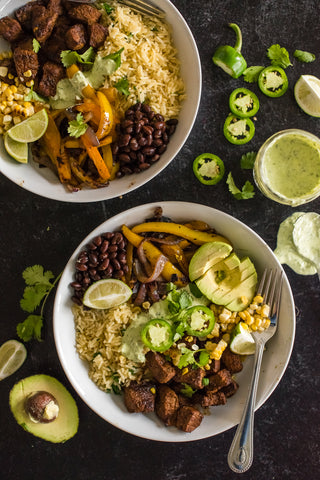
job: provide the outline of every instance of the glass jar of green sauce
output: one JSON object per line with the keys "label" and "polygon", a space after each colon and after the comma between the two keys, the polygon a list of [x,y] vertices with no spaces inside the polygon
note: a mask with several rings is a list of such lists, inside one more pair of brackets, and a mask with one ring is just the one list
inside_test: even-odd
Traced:
{"label": "glass jar of green sauce", "polygon": [[258,152],[255,162],[254,169],[254,178],[258,187],[265,196],[279,203],[290,205],[294,207],[311,201],[317,198],[320,194],[320,139],[316,136],[306,131],[295,129],[287,129],[279,132],[270,137],[261,147]]}

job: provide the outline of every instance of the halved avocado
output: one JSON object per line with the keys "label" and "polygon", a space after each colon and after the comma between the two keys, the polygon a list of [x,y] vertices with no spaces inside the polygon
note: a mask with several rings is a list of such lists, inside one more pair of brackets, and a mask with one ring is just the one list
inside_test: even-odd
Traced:
{"label": "halved avocado", "polygon": [[246,257],[240,261],[236,254],[232,253],[229,257],[210,268],[201,278],[195,282],[201,292],[214,303],[219,305],[223,305],[231,311],[240,311],[245,309],[251,302],[255,292],[257,281],[257,276],[255,268],[250,259]]}
{"label": "halved avocado", "polygon": [[[64,386],[57,380],[50,376],[41,374],[28,377],[21,380],[15,384],[10,392],[9,401],[11,410],[16,420],[26,431],[47,441],[55,443],[65,442],[77,433],[79,421],[77,406],[74,399]],[[58,407],[58,414],[56,410],[52,418],[46,416],[43,421],[38,421],[30,418],[30,411],[27,413],[28,403],[29,399],[36,396],[35,394],[41,394],[47,398],[52,398],[56,401],[51,404],[57,403]]]}
{"label": "halved avocado", "polygon": [[203,275],[213,266],[218,263],[225,258],[229,256],[232,250],[232,246],[224,242],[218,241],[210,242],[204,244],[196,250],[190,261],[189,266],[189,275],[190,281],[194,281]]}

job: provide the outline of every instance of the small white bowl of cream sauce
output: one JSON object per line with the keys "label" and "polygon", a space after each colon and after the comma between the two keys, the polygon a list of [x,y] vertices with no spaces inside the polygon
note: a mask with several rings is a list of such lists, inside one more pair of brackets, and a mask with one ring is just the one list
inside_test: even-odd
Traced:
{"label": "small white bowl of cream sauce", "polygon": [[307,203],[317,198],[320,194],[320,139],[316,136],[306,131],[297,129],[288,129],[276,133],[272,136],[263,144],[259,150],[255,161],[254,170],[254,178],[257,185],[263,194],[267,197],[279,203],[290,205],[293,207]]}

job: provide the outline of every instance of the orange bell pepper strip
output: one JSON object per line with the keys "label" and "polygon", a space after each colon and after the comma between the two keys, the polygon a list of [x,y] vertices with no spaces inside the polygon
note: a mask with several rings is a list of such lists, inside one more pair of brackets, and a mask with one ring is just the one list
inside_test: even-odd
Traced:
{"label": "orange bell pepper strip", "polygon": [[[178,286],[182,286],[186,285],[188,281],[186,276],[174,265],[168,259],[163,268],[162,275],[168,282],[173,282]],[[163,255],[161,251],[149,241],[145,241],[143,244],[143,249],[146,256],[152,265],[155,264],[160,255]],[[137,248],[145,238],[139,235],[138,235],[131,230],[125,225],[122,226],[122,231],[127,240],[131,243]]]}
{"label": "orange bell pepper strip", "polygon": [[120,165],[119,162],[114,163],[110,144],[108,145],[102,146],[102,152],[103,158],[107,166],[110,173],[110,180],[114,180],[115,177]]}
{"label": "orange bell pepper strip", "polygon": [[82,113],[86,113],[90,112],[91,114],[90,122],[92,122],[97,129],[99,126],[101,115],[101,110],[99,106],[97,104],[90,100],[75,106],[76,110]]}
{"label": "orange bell pepper strip", "polygon": [[68,159],[67,155],[62,151],[61,146],[62,142],[60,133],[53,119],[48,112],[48,125],[47,129],[45,133],[40,140],[40,142],[44,149],[46,153],[49,157],[57,169],[60,181],[63,183],[69,183],[72,178],[71,168]]}
{"label": "orange bell pepper strip", "polygon": [[85,147],[90,158],[92,159],[97,170],[100,178],[102,182],[107,182],[110,178],[110,173],[108,168],[101,155],[97,146],[92,146],[89,139],[86,135],[87,134],[84,134],[80,137]]}
{"label": "orange bell pepper strip", "polygon": [[[90,98],[92,100],[97,103],[97,99],[96,92],[93,87],[89,84],[81,90],[84,97]],[[80,71],[77,65],[74,64],[67,68],[67,75],[70,80],[78,71]]]}
{"label": "orange bell pepper strip", "polygon": [[110,145],[111,144],[113,140],[111,135],[107,135],[109,136],[104,137],[104,139],[100,141],[100,145],[98,146],[102,147],[108,145]]}
{"label": "orange bell pepper strip", "polygon": [[100,108],[101,113],[99,126],[96,135],[99,140],[105,136],[109,134],[113,126],[114,121],[113,116],[113,111],[110,103],[104,94],[100,91],[97,91],[97,97],[99,102]]}

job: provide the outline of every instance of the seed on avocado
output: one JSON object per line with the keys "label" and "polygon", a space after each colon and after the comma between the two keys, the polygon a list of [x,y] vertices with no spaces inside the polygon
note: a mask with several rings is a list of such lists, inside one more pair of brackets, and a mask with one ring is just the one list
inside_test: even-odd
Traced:
{"label": "seed on avocado", "polygon": [[25,409],[31,420],[36,423],[49,423],[53,421],[57,418],[59,411],[59,406],[54,396],[48,392],[44,391],[38,391],[31,394],[26,398],[25,405]]}

